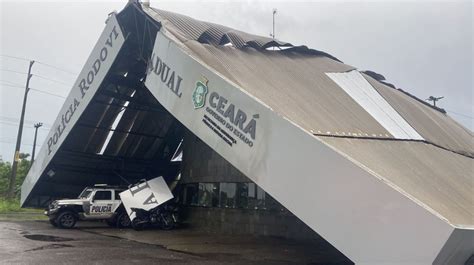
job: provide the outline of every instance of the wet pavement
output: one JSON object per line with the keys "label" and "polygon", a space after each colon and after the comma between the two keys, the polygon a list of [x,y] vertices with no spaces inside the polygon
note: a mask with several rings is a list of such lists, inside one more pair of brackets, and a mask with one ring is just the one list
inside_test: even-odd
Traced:
{"label": "wet pavement", "polygon": [[47,221],[0,221],[0,264],[151,264],[258,264],[264,265],[297,264],[345,264],[330,258],[335,255],[317,247],[317,243],[303,243],[276,238],[265,237],[259,238],[203,234],[191,230],[181,229],[169,231],[154,230],[136,231],[129,229],[118,229],[108,227],[101,223],[91,222],[78,223],[78,228],[67,230],[52,227]]}

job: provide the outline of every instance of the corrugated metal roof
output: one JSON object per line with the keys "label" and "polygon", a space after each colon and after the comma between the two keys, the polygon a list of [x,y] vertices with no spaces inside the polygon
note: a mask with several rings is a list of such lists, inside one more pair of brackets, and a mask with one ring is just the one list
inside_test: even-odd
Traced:
{"label": "corrugated metal roof", "polygon": [[[474,226],[472,197],[474,140],[473,134],[446,115],[393,88],[387,86],[364,74],[366,79],[392,108],[420,135],[427,141],[397,140],[376,120],[325,73],[350,72],[354,67],[344,64],[331,55],[302,46],[294,47],[285,42],[273,43],[270,38],[255,36],[210,23],[198,21],[181,15],[159,10],[145,8],[144,11],[160,23],[181,42],[181,46],[201,62],[227,78],[277,112],[307,131],[316,135],[326,143],[346,155],[352,160],[430,210],[435,212],[453,224]],[[270,45],[287,45],[292,48],[274,51],[266,50]],[[234,46],[222,46],[229,41]]]}
{"label": "corrugated metal roof", "polygon": [[430,208],[453,224],[470,226],[474,225],[474,206],[473,202],[474,178],[472,170],[474,166],[474,159],[448,151],[423,142],[358,139],[350,139],[327,137],[319,137],[322,141],[339,150],[373,172],[382,179],[394,185],[415,200],[422,203]]}
{"label": "corrugated metal roof", "polygon": [[286,117],[309,131],[318,132],[367,134],[385,137],[392,137],[390,133],[383,127],[325,74],[325,71],[346,71],[354,68],[323,56],[308,55],[292,52],[259,51],[252,48],[242,49],[237,49],[230,47],[204,45],[194,42],[190,42],[186,45],[210,67],[221,73],[251,94],[266,104],[276,112]]}
{"label": "corrugated metal roof", "polygon": [[[217,24],[196,20],[187,16],[182,15],[158,9],[153,9],[160,18],[159,21],[168,20],[176,30],[175,33],[179,33],[188,40],[195,40],[204,43],[210,43],[222,45],[231,42],[236,47],[241,48],[246,46],[250,46],[263,48],[264,46],[268,45],[274,41],[272,38],[258,36],[236,30]],[[282,42],[276,40],[274,44],[281,46],[292,46],[290,43]]]}
{"label": "corrugated metal roof", "polygon": [[327,73],[328,76],[334,81],[360,105],[397,139],[407,139],[424,140],[393,108],[368,82],[356,69],[352,71],[343,73]]}
{"label": "corrugated metal roof", "polygon": [[372,85],[390,104],[420,135],[428,141],[459,153],[468,155],[474,157],[474,142],[473,133],[468,129],[459,124],[446,114],[441,112],[426,105],[398,90],[385,85],[366,75],[365,77]]}
{"label": "corrugated metal roof", "polygon": [[317,50],[309,48],[303,45],[299,46],[295,46],[290,43],[271,38],[251,34],[213,23],[196,20],[187,16],[167,11],[151,8],[145,8],[144,11],[146,12],[160,23],[164,23],[166,28],[181,38],[187,40],[194,40],[204,44],[224,45],[230,43],[237,48],[251,47],[257,49],[266,49],[270,47],[289,47],[288,51],[296,52],[314,55],[322,55],[337,61],[340,61],[330,54]]}
{"label": "corrugated metal roof", "polygon": [[[295,47],[286,42],[273,43],[271,38],[253,35],[212,23],[199,21],[186,16],[162,10],[145,8],[144,11],[165,27],[170,32],[175,35],[194,56],[241,87],[276,111],[312,133],[338,136],[347,135],[358,137],[393,138],[392,134],[388,131],[363,108],[344,92],[342,88],[324,74],[330,72],[347,72],[357,68],[344,64],[329,54],[302,46]],[[435,110],[399,91],[383,84],[364,74],[364,76],[377,91],[416,132],[426,140],[442,147],[470,156],[474,155],[473,134],[446,115]],[[265,49],[272,45],[286,45],[292,48],[273,51]],[[223,46],[229,40],[234,46]]]}

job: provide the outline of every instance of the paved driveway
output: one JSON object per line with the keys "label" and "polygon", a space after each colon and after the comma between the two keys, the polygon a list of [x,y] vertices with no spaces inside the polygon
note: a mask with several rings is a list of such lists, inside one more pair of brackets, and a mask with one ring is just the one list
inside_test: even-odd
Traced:
{"label": "paved driveway", "polygon": [[164,231],[154,230],[136,232],[130,229],[121,230],[107,227],[99,223],[79,223],[79,228],[68,230],[54,228],[46,221],[0,221],[0,264],[155,264],[254,264],[264,265],[297,264],[346,264],[333,260],[328,260],[335,253],[328,253],[314,245],[308,244],[302,244],[281,239],[224,236],[200,234],[185,230]]}

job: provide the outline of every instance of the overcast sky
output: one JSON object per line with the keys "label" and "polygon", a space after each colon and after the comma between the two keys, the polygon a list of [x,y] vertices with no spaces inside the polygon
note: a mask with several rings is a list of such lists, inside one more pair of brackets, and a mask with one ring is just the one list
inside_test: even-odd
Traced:
{"label": "overcast sky", "polygon": [[[313,1],[280,1],[276,2],[250,1],[217,2],[213,1],[163,1],[151,0],[151,6],[184,14],[199,19],[214,22],[251,33],[268,36],[272,27],[272,9],[277,7],[276,34],[278,39],[297,45],[303,44],[332,54],[347,64],[355,66],[362,70],[372,70],[382,74],[393,84],[423,99],[429,96],[446,96],[437,104],[447,110],[452,117],[473,131],[473,5],[471,1]],[[34,63],[30,87],[66,97],[102,30],[107,14],[114,10],[120,11],[127,1],[34,1],[0,1],[0,35],[0,155],[5,160],[12,161],[26,77],[29,62],[4,56],[33,59],[43,63]],[[64,98],[32,90],[29,94],[21,151],[31,153],[34,133],[33,124],[40,121],[46,124],[39,130],[38,145],[42,144],[62,105]],[[52,65],[65,71],[47,66]]]}

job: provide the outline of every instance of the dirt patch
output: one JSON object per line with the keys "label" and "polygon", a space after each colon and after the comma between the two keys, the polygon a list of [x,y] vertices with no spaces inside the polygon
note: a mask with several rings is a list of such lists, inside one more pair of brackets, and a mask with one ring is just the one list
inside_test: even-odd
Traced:
{"label": "dirt patch", "polygon": [[47,245],[40,247],[24,251],[27,252],[36,251],[50,249],[57,249],[62,248],[73,247],[72,245],[64,244],[51,244]]}
{"label": "dirt patch", "polygon": [[32,234],[34,235],[23,235],[23,237],[27,238],[27,239],[39,241],[54,242],[59,242],[72,241],[73,239],[61,237],[46,235]]}

